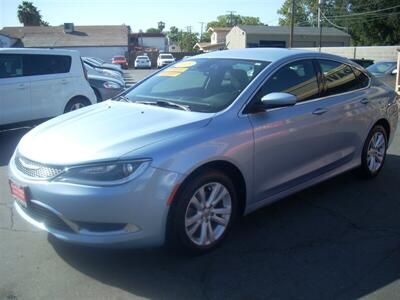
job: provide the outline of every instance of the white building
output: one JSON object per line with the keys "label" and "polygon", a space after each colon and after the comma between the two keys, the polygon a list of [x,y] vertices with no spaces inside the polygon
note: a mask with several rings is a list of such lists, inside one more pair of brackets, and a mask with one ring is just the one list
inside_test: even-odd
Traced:
{"label": "white building", "polygon": [[194,50],[195,49],[206,52],[214,51],[218,50],[222,50],[226,48],[226,37],[231,28],[227,27],[217,27],[213,28],[211,27],[207,30],[211,35],[211,42],[204,42],[198,43],[194,46]]}

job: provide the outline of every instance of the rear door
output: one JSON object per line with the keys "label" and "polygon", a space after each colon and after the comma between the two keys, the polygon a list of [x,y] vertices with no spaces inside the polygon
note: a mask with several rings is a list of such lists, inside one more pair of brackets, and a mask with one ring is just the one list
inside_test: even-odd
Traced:
{"label": "rear door", "polygon": [[369,125],[372,119],[371,98],[374,98],[373,93],[369,93],[367,88],[369,83],[369,78],[362,72],[344,63],[331,60],[318,60],[319,65],[324,78],[325,85],[324,90],[324,101],[329,102],[329,113],[338,116],[337,121],[334,125],[335,133],[335,138],[332,142],[332,151],[343,156],[350,156],[355,159],[355,153],[361,150]]}
{"label": "rear door", "polygon": [[47,118],[56,116],[63,112],[64,104],[68,101],[72,94],[74,89],[74,82],[72,76],[70,75],[71,61],[71,57],[67,55],[51,55],[33,54],[31,55],[25,55],[24,62],[27,67],[27,74],[30,78],[31,84],[32,114],[35,119]]}
{"label": "rear door", "polygon": [[28,78],[24,76],[24,69],[25,67],[23,63],[22,55],[18,54],[0,54],[0,124],[7,124],[26,121],[33,119],[31,112],[31,106],[30,83]]}
{"label": "rear door", "polygon": [[251,106],[260,101],[263,96],[273,92],[286,92],[297,96],[298,102],[295,106],[270,109],[264,112],[252,113],[248,115],[253,128],[255,143],[255,184],[254,189],[256,201],[264,200],[295,187],[322,175],[345,163],[343,159],[345,153],[336,153],[333,149],[332,144],[336,143],[338,138],[335,127],[342,117],[330,109],[331,102],[321,97],[321,78],[315,61],[309,59],[295,61],[284,65],[271,76],[257,93],[252,101]]}

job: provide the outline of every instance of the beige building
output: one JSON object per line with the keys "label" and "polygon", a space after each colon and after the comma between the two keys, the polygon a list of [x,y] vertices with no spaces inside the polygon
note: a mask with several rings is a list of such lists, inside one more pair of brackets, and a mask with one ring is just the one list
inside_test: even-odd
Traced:
{"label": "beige building", "polygon": [[206,52],[214,51],[218,50],[222,50],[226,48],[226,37],[229,32],[232,29],[228,27],[222,27],[214,28],[210,27],[207,31],[211,34],[211,42],[209,42],[197,43],[194,47],[194,49]]}
{"label": "beige building", "polygon": [[[289,27],[284,26],[244,25],[239,25],[232,28],[230,32],[226,36],[226,46],[228,49],[261,47],[280,47],[284,48],[289,46]],[[294,34],[293,47],[317,47],[319,44],[319,36],[320,30],[315,27],[294,27]],[[350,46],[350,35],[335,28],[329,27],[323,27],[322,34],[322,46],[327,47],[333,47]]]}

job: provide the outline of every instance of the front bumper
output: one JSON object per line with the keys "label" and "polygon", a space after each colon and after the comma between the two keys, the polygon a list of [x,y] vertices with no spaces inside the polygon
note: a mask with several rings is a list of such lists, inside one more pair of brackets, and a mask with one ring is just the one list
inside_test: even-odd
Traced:
{"label": "front bumper", "polygon": [[123,185],[103,187],[87,186],[65,183],[34,180],[28,178],[17,169],[12,158],[9,167],[9,177],[14,182],[29,189],[30,201],[27,208],[23,208],[19,203],[15,202],[16,211],[28,222],[62,240],[73,243],[85,245],[109,247],[139,247],[158,246],[163,244],[165,237],[165,231],[169,206],[166,201],[181,178],[179,174],[150,167],[139,177]]}

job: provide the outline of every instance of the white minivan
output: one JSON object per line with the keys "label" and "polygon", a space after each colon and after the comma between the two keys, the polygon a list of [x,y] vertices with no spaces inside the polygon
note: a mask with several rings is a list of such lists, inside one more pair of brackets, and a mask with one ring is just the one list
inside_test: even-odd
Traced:
{"label": "white minivan", "polygon": [[80,56],[78,51],[67,50],[16,48],[2,48],[0,52],[0,125],[5,125],[49,118],[92,104],[96,103],[96,97],[87,80]]}

